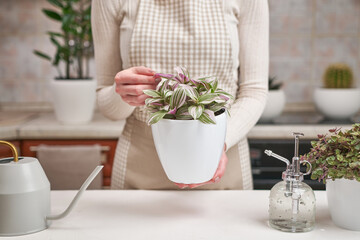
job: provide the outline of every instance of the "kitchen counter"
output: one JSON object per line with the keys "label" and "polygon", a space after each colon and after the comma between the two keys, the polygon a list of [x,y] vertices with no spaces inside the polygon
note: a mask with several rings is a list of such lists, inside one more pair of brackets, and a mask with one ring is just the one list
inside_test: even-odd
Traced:
{"label": "kitchen counter", "polygon": [[[30,118],[28,113],[26,114],[27,118],[23,117],[21,121],[8,117],[5,124],[0,121],[0,139],[6,140],[27,139],[117,139],[121,133],[124,126],[125,121],[112,121],[107,119],[97,112],[90,123],[78,125],[64,125],[56,121],[54,113],[33,113]],[[259,123],[248,133],[248,139],[293,139],[292,132],[303,132],[306,136],[302,139],[315,139],[319,133],[325,134],[330,129],[336,127],[341,127],[345,129],[351,127],[351,123],[346,123],[342,124],[336,123],[317,124],[317,115],[311,116],[305,115],[301,115],[301,119],[297,116],[295,122],[293,116],[286,116],[286,114],[273,123]],[[8,113],[0,113],[0,116],[8,116]],[[299,120],[307,120],[303,123]]]}
{"label": "kitchen counter", "polygon": [[[75,239],[79,240],[122,239],[131,240],[135,239],[178,240],[222,239],[227,240],[237,239],[282,240],[296,239],[337,240],[341,239],[350,240],[360,239],[360,232],[350,231],[336,227],[331,220],[327,207],[326,192],[322,191],[315,191],[317,202],[316,228],[312,231],[305,233],[285,233],[268,227],[268,199],[269,191],[156,191],[130,190],[90,190],[85,192],[75,208],[66,218],[54,221],[49,229],[33,234],[16,237],[0,238],[5,239],[41,240],[50,239],[54,240]],[[57,214],[65,209],[76,193],[75,191],[51,191],[52,203],[52,213]]]}

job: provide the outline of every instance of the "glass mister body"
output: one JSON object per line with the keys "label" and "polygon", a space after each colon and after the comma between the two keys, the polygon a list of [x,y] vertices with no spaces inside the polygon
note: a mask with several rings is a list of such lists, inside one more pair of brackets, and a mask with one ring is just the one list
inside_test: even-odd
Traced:
{"label": "glass mister body", "polygon": [[270,226],[276,229],[287,232],[305,232],[313,230],[315,223],[315,196],[313,190],[305,183],[301,181],[289,181],[285,180],[278,183],[271,189],[270,193],[269,216],[269,222]]}

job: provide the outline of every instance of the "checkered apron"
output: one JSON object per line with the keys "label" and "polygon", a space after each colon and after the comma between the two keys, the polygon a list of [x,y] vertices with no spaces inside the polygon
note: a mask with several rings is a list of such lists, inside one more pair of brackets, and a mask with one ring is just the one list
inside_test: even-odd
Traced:
{"label": "checkered apron", "polygon": [[[129,56],[130,66],[146,66],[157,72],[166,73],[174,73],[174,66],[183,66],[187,68],[192,76],[203,76],[216,75],[219,80],[219,86],[235,96],[234,81],[238,81],[232,77],[232,67],[231,45],[225,22],[222,0],[141,0],[131,41]],[[178,188],[167,179],[156,153],[152,138],[150,127],[146,125],[147,113],[143,107],[137,107],[132,116],[128,119],[123,133],[119,141],[116,156],[120,159],[115,159],[113,168],[112,181],[112,188],[122,189],[127,188],[158,189]],[[229,149],[228,154],[236,156],[232,163],[230,159],[227,170],[221,182],[203,187],[209,189],[238,189],[243,187],[238,150],[248,152],[248,148],[240,150],[240,146],[235,146],[233,155]],[[247,144],[241,146],[247,148]]]}

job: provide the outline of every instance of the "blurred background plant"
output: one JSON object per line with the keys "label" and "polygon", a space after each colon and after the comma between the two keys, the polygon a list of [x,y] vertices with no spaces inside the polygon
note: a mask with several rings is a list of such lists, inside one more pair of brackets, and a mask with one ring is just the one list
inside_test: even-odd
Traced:
{"label": "blurred background plant", "polygon": [[327,88],[351,88],[353,84],[353,74],[351,69],[347,64],[341,63],[336,63],[328,66],[324,73],[323,79],[324,87]]}
{"label": "blurred background plant", "polygon": [[[34,54],[44,59],[49,60],[59,73],[56,79],[89,79],[89,62],[93,54],[93,45],[91,27],[91,0],[46,0],[58,10],[46,9],[42,9],[42,11],[48,18],[61,23],[61,28],[58,32],[48,31],[46,35],[49,35],[50,41],[55,45],[56,49],[54,57],[51,57],[46,53],[34,49]],[[62,62],[65,67],[60,67]],[[65,68],[65,74],[63,71]]]}
{"label": "blurred background plant", "polygon": [[277,81],[276,77],[274,76],[269,76],[268,83],[269,90],[277,90],[281,88],[283,84],[282,82]]}

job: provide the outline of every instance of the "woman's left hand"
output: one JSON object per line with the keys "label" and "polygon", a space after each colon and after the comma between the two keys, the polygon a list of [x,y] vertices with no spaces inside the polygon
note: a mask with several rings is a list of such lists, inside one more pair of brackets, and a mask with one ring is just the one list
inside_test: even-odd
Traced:
{"label": "woman's left hand", "polygon": [[175,183],[178,187],[183,189],[187,187],[190,188],[194,188],[208,184],[219,182],[222,176],[224,175],[226,167],[228,160],[227,156],[225,152],[226,148],[226,146],[225,144],[223,151],[218,167],[213,177],[213,178],[206,182],[197,184],[189,184]]}

